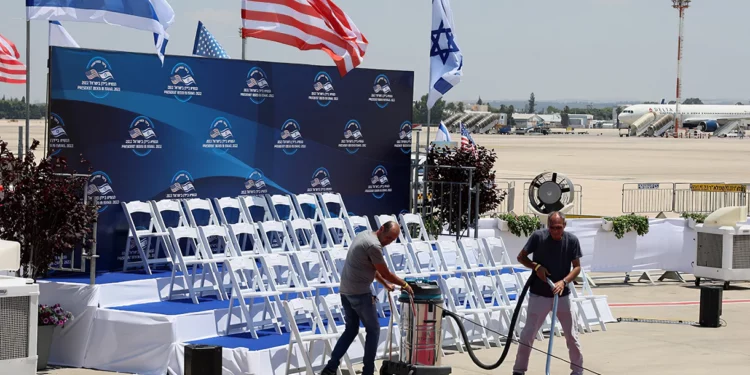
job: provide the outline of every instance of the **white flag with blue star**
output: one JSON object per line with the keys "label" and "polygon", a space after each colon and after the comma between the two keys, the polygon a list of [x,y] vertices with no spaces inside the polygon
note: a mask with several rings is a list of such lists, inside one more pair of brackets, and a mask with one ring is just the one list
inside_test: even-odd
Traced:
{"label": "white flag with blue star", "polygon": [[460,82],[462,78],[463,56],[456,42],[453,17],[449,0],[433,0],[430,60],[430,90],[428,95],[427,106],[431,109],[436,102],[446,93]]}
{"label": "white flag with blue star", "polygon": [[229,59],[230,57],[214,37],[200,21],[199,21],[194,44],[193,54],[199,56]]}
{"label": "white flag with blue star", "polygon": [[62,25],[59,21],[49,21],[49,45],[52,46],[68,47],[73,48],[81,48],[77,43]]}

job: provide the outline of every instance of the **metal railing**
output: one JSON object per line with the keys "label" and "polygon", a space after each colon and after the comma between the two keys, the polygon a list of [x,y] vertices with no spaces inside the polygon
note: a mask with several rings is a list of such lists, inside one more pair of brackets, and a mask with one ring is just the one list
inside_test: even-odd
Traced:
{"label": "metal railing", "polygon": [[[94,284],[96,269],[96,258],[99,258],[96,254],[96,246],[97,224],[98,223],[94,222],[92,230],[93,243],[90,249],[90,253],[87,253],[85,243],[89,238],[84,238],[80,246],[67,253],[59,255],[56,261],[48,269],[65,272],[86,272],[87,259],[91,263],[89,267],[91,275],[91,285]],[[81,198],[86,205],[89,200],[88,182],[91,176],[88,174],[72,174],[56,173],[55,175],[61,177],[77,178],[82,180],[82,194]]]}
{"label": "metal railing", "polygon": [[681,213],[685,212],[698,213],[708,213],[713,212],[723,207],[736,206],[747,206],[750,210],[750,202],[747,198],[749,185],[745,183],[624,183],[622,190],[622,213],[649,213],[666,212]]}
{"label": "metal railing", "polygon": [[671,212],[674,206],[674,183],[624,183],[622,189],[622,213],[650,213]]}
{"label": "metal railing", "polygon": [[504,195],[503,201],[499,205],[489,212],[482,214],[482,216],[490,216],[494,214],[502,214],[511,212],[514,210],[515,194],[515,181],[511,181],[495,180],[495,189],[499,191],[501,195]]}
{"label": "metal railing", "polygon": [[[582,186],[578,184],[574,184],[574,193],[573,202],[574,206],[572,210],[566,214],[574,215],[578,215],[582,214],[583,210],[582,211],[583,191]],[[529,198],[528,196],[529,192],[530,182],[524,182],[523,201],[523,208],[525,214],[532,214],[534,213],[529,206]]]}
{"label": "metal railing", "polygon": [[[429,222],[435,217],[443,219],[447,226],[442,228],[441,235],[455,235],[456,239],[469,235],[469,227],[476,227],[479,219],[479,199],[481,191],[480,186],[473,180],[475,167],[440,166],[425,166],[424,178],[421,182],[421,190],[417,197],[416,212],[420,214],[424,220]],[[445,176],[446,180],[429,180],[436,174]]]}

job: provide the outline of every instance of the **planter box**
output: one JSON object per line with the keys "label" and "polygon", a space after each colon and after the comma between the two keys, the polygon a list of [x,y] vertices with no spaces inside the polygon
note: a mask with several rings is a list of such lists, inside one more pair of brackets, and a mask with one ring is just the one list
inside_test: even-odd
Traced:
{"label": "planter box", "polygon": [[509,232],[509,229],[508,222],[500,219],[497,219],[497,226],[500,231],[505,232]]}
{"label": "planter box", "polygon": [[51,346],[56,326],[49,325],[47,326],[38,326],[37,337],[37,369],[38,371],[46,369],[47,365]]}
{"label": "planter box", "polygon": [[613,230],[613,221],[609,221],[604,219],[602,219],[601,227],[603,231],[612,232]]}
{"label": "planter box", "polygon": [[686,218],[686,223],[687,227],[692,228],[690,229],[694,229],[696,228],[697,222],[696,220],[692,218],[688,218],[687,220]]}

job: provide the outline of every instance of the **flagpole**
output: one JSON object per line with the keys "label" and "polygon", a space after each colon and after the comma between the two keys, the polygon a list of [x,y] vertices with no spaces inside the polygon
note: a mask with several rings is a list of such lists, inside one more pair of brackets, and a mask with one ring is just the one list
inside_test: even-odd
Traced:
{"label": "flagpole", "polygon": [[27,69],[26,78],[26,118],[25,141],[25,146],[26,154],[30,153],[29,152],[30,146],[29,142],[30,134],[30,70],[31,66],[30,37],[30,20],[27,19],[26,26],[26,71]]}

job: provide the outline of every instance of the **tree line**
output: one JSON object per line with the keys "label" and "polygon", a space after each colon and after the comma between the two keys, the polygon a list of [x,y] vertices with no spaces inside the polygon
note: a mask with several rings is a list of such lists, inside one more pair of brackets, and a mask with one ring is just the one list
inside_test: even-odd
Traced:
{"label": "tree line", "polygon": [[[0,101],[0,119],[26,119],[26,100],[24,96],[20,99],[14,98],[7,99],[4,95]],[[46,115],[47,110],[45,102],[40,104],[30,104],[30,119],[43,119]]]}

